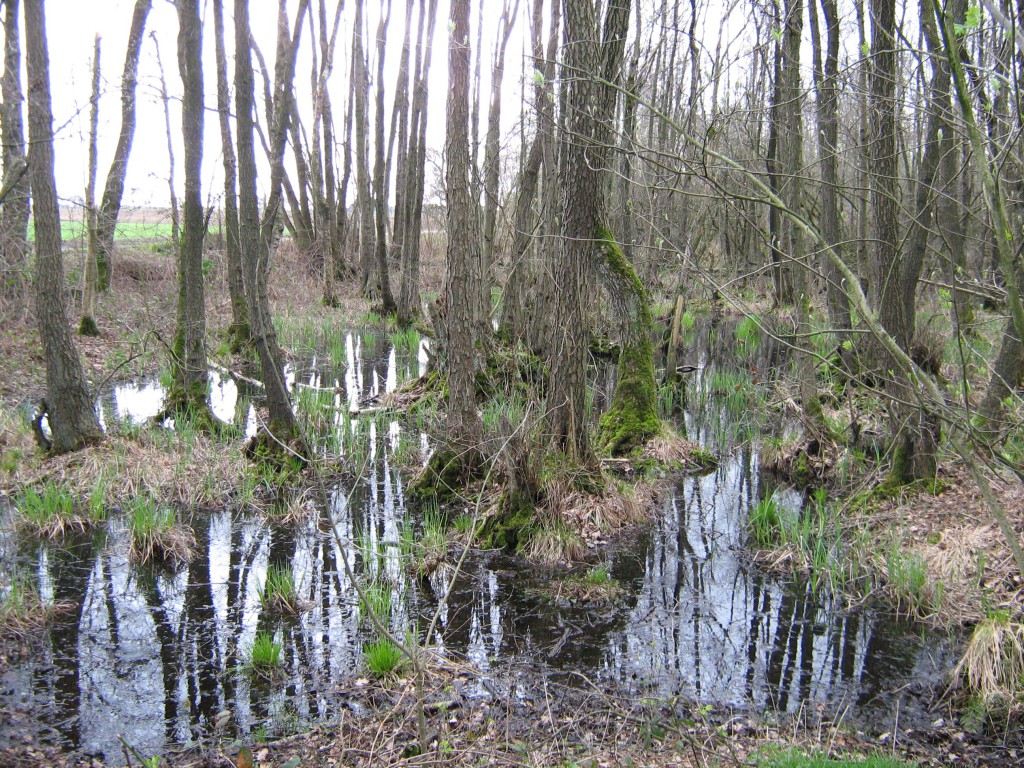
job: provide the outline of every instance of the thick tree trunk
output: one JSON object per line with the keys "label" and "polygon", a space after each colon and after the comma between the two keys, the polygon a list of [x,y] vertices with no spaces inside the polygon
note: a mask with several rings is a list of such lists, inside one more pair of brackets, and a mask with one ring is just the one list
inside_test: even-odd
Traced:
{"label": "thick tree trunk", "polygon": [[446,140],[447,252],[444,317],[447,346],[445,364],[448,376],[448,394],[449,432],[458,448],[476,447],[483,432],[475,396],[476,325],[473,321],[472,288],[473,263],[479,261],[480,240],[478,235],[475,203],[471,196],[469,125],[469,80],[470,58],[469,35],[469,0],[452,0],[449,27],[449,84],[447,104]]}
{"label": "thick tree trunk", "polygon": [[0,303],[19,305],[25,300],[29,264],[28,253],[27,229],[29,217],[29,175],[26,164],[21,81],[21,63],[19,10],[20,0],[4,0],[4,72],[2,80],[2,103],[0,107],[0,134],[2,138],[3,186],[9,190],[0,204]]}
{"label": "thick tree trunk", "polygon": [[204,101],[203,91],[201,25],[198,0],[176,0],[179,23],[177,51],[179,72],[183,83],[182,132],[184,148],[185,182],[183,206],[183,228],[179,243],[178,277],[179,285],[177,324],[172,352],[173,385],[169,394],[169,410],[210,417],[208,395],[208,380],[205,335],[206,328],[204,282],[202,265],[205,224],[201,193],[201,168],[203,148]]}
{"label": "thick tree trunk", "polygon": [[61,227],[54,172],[53,137],[48,54],[46,44],[45,18],[42,0],[25,0],[25,37],[27,53],[29,144],[29,159],[36,239],[36,312],[47,370],[47,398],[42,409],[48,416],[51,433],[51,450],[56,453],[73,451],[100,440],[102,435],[92,399],[68,323],[61,244]]}
{"label": "thick tree trunk", "polygon": [[119,215],[130,153],[136,124],[136,90],[138,65],[147,17],[152,4],[151,0],[136,0],[129,36],[121,84],[122,115],[120,132],[113,161],[108,172],[98,219],[98,285],[101,292],[109,290],[114,242],[114,229]]}
{"label": "thick tree trunk", "polygon": [[217,79],[217,103],[224,173],[224,221],[228,287],[232,313],[232,321],[227,332],[232,351],[241,351],[250,341],[249,313],[246,300],[239,239],[237,184],[237,165],[230,123],[231,110],[227,76],[227,65],[223,16],[223,0],[213,0]]}

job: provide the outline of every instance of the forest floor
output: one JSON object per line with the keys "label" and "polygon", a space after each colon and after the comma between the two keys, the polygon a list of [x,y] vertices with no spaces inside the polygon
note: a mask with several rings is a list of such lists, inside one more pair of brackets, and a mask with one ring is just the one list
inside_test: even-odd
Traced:
{"label": "forest floor", "polygon": [[[954,725],[948,713],[936,713],[936,727],[925,733],[882,734],[861,732],[842,723],[817,721],[811,712],[782,724],[770,718],[701,709],[695,712],[672,703],[618,697],[613,693],[582,688],[546,691],[535,699],[475,702],[463,697],[429,708],[426,727],[432,736],[425,753],[416,757],[408,747],[417,741],[416,707],[410,705],[410,692],[397,683],[381,689],[362,680],[354,694],[370,714],[258,747],[257,766],[301,765],[468,764],[495,765],[747,765],[766,744],[841,752],[872,752],[879,749],[928,765],[1013,765],[1023,756],[1011,747],[977,739]],[[842,525],[864,544],[876,570],[887,578],[861,600],[882,592],[903,612],[951,627],[968,627],[997,609],[1019,616],[1022,604],[1022,583],[1005,544],[968,473],[958,460],[947,457],[940,463],[940,493],[914,491],[843,508]],[[97,321],[103,335],[96,339],[75,337],[93,388],[155,372],[159,368],[174,327],[176,287],[172,257],[154,250],[122,256],[115,265],[113,290],[100,298]],[[45,365],[30,309],[0,324],[0,413],[9,415],[33,405],[45,391]],[[284,248],[277,269],[289,279],[271,281],[275,315],[314,319],[332,311],[335,323],[364,316],[370,307],[349,282],[342,285],[341,310],[325,310],[319,302],[320,288],[294,251]],[[21,748],[0,751],[0,766],[52,766],[95,765],[27,743]],[[913,558],[925,568],[926,589],[942,583],[942,595],[916,596],[893,587],[894,552]],[[223,265],[215,262],[214,288],[207,296],[209,333],[216,339],[229,320],[230,308],[223,286]],[[1024,499],[1015,478],[992,476],[993,487],[1016,531],[1024,531]],[[203,755],[182,755],[169,761],[174,766],[234,765],[232,746]],[[781,547],[756,557],[766,568],[803,568],[792,548]],[[0,474],[0,495],[13,495],[24,473]],[[440,287],[439,255],[434,254],[436,264],[424,266],[434,291]],[[0,419],[0,452],[12,448],[14,439]],[[26,457],[22,464],[40,467],[37,459]]]}

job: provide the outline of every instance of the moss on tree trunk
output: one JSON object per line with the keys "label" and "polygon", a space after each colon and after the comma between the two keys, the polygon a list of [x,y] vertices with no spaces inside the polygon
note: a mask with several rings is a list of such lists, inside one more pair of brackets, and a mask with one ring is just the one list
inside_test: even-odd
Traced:
{"label": "moss on tree trunk", "polygon": [[623,455],[640,446],[660,431],[660,421],[657,414],[656,384],[651,336],[653,325],[647,293],[633,266],[625,257],[609,230],[600,226],[597,233],[598,271],[620,323],[622,340],[618,361],[617,381],[611,407],[600,419],[598,443],[599,449],[611,456]]}

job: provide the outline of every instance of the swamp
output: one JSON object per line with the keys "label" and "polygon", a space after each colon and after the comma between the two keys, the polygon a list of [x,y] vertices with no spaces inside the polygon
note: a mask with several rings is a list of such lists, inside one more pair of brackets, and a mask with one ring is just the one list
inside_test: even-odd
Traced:
{"label": "swamp", "polygon": [[[70,42],[59,2],[4,0],[3,155],[0,223],[0,766],[648,766],[807,768],[1016,765],[1024,762],[1024,307],[1016,21],[990,7],[963,2],[682,3],[667,0],[118,3],[116,29],[98,30],[87,51]],[[101,30],[125,59],[120,80],[100,75]],[[75,101],[63,66],[89,67],[91,98]],[[89,154],[84,194],[68,186],[67,158]],[[98,157],[112,161],[102,193],[97,188]],[[159,58],[175,50],[178,78]]]}

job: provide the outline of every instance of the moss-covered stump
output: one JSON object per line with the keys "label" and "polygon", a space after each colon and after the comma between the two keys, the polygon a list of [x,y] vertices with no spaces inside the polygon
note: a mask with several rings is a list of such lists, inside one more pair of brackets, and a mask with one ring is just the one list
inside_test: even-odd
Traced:
{"label": "moss-covered stump", "polygon": [[528,541],[536,525],[536,511],[534,501],[525,494],[506,491],[500,499],[496,513],[486,518],[479,537],[480,544],[483,548],[515,552]]}
{"label": "moss-covered stump", "polygon": [[406,490],[406,500],[414,508],[423,508],[433,506],[443,512],[445,506],[455,498],[459,490],[476,480],[483,465],[482,458],[476,449],[467,449],[459,451],[448,448],[439,448],[431,456],[427,464],[412,481]]}
{"label": "moss-covered stump", "polygon": [[647,293],[633,266],[624,255],[608,229],[600,226],[597,233],[599,271],[620,324],[622,340],[618,360],[617,381],[611,407],[601,418],[597,444],[602,453],[613,457],[626,455],[659,433],[661,427],[657,412],[656,384],[652,341],[653,323]]}
{"label": "moss-covered stump", "polygon": [[297,436],[287,440],[282,440],[261,427],[246,444],[244,450],[245,457],[255,463],[262,464],[288,474],[301,471],[307,466],[309,451],[303,440]]}

